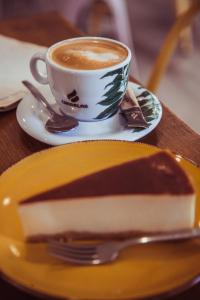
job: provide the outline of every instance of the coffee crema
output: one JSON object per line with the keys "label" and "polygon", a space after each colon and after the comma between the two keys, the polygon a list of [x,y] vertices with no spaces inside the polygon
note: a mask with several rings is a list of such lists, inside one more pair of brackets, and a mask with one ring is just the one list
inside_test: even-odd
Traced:
{"label": "coffee crema", "polygon": [[81,70],[92,70],[104,68],[112,66],[120,63],[124,61],[128,55],[128,51],[122,46],[116,43],[110,41],[94,39],[88,39],[78,40],[78,39],[71,42],[67,42],[56,47],[52,49],[50,53],[50,57],[54,62],[63,67]]}

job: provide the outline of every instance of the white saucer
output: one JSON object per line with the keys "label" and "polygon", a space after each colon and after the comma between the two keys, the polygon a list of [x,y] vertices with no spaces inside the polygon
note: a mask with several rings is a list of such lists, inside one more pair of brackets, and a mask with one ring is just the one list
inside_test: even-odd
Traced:
{"label": "white saucer", "polygon": [[[145,129],[126,129],[124,118],[118,113],[106,120],[94,122],[80,122],[78,127],[69,131],[64,133],[54,134],[51,133],[46,130],[44,125],[49,116],[43,108],[34,98],[31,94],[27,94],[19,104],[16,113],[18,123],[25,132],[36,139],[50,145],[58,145],[81,141],[94,140],[114,140],[135,141],[147,135],[157,126],[161,119],[162,115],[162,107],[157,97],[137,84],[129,82],[130,85],[134,90],[136,97],[146,91],[145,100],[147,101],[143,105],[148,113],[149,127]],[[50,103],[54,103],[53,97],[48,86],[41,86],[41,91],[49,101]]]}

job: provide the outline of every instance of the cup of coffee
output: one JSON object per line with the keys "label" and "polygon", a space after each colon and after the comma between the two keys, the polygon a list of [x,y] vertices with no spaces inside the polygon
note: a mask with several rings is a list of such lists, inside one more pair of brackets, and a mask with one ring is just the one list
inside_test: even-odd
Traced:
{"label": "cup of coffee", "polygon": [[[103,120],[110,117],[116,113],[126,90],[128,79],[129,69],[131,58],[131,52],[129,48],[123,44],[117,41],[111,39],[95,37],[81,37],[62,41],[55,44],[48,49],[46,53],[37,53],[31,58],[30,67],[33,76],[40,84],[49,84],[57,103],[62,111],[67,115],[72,116],[81,121],[96,121]],[[47,74],[44,74],[39,70],[38,61],[42,61],[46,64]]]}

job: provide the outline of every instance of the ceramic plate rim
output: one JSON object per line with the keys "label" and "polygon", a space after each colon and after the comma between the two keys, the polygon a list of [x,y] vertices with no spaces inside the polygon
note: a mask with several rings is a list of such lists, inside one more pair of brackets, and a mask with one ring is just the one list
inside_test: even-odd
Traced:
{"label": "ceramic plate rim", "polygon": [[[140,297],[134,298],[136,297],[122,298],[125,300],[163,300],[174,296],[179,295],[183,292],[184,292],[191,288],[200,283],[200,273],[198,274],[177,287],[165,292],[158,294],[148,296],[144,297]],[[4,280],[8,283],[12,285],[12,286],[29,295],[31,295],[39,298],[57,300],[55,299],[62,300],[73,300],[73,298],[66,296],[65,298],[51,295],[51,294],[40,292],[36,290],[30,288],[14,280],[10,277],[5,274],[0,270],[0,278]],[[121,300],[121,298],[113,298],[113,300]],[[83,298],[80,300],[88,300],[87,298]],[[95,298],[95,300],[99,300],[101,299]]]}

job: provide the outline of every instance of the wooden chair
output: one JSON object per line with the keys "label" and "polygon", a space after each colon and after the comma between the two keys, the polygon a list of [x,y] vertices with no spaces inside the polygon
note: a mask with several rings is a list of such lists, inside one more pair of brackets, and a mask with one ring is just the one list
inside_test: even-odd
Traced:
{"label": "wooden chair", "polygon": [[[186,28],[181,31],[179,38],[179,42],[180,48],[185,55],[188,55],[192,53],[193,49],[193,43],[192,28],[191,26],[187,26]],[[190,8],[191,2],[190,0],[176,0],[175,3],[176,16],[178,17],[188,10]]]}
{"label": "wooden chair", "polygon": [[179,16],[175,22],[175,23],[168,34],[162,47],[158,56],[155,64],[149,79],[147,86],[151,91],[155,91],[157,89],[161,79],[167,67],[172,54],[178,42],[180,35],[181,32],[191,24],[195,17],[200,11],[200,1],[196,0],[198,1],[193,1],[193,3],[188,10]]}

